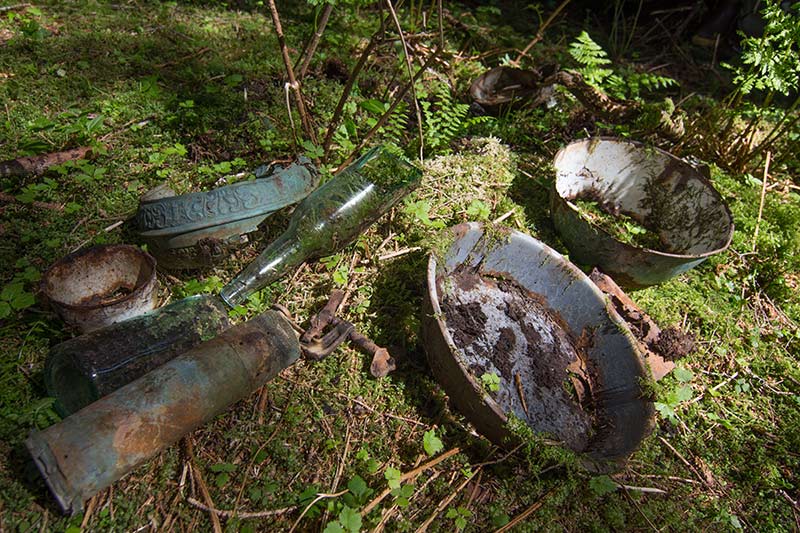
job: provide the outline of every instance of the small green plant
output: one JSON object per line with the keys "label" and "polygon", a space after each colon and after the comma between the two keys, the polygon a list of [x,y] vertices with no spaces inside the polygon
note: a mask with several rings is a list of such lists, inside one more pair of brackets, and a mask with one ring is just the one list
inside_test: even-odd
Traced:
{"label": "small green plant", "polygon": [[176,287],[173,290],[174,295],[178,298],[183,298],[195,295],[209,293],[217,293],[223,286],[222,280],[215,274],[204,279],[199,279],[195,278],[187,281],[182,286]]}
{"label": "small green plant", "polygon": [[674,424],[678,422],[678,418],[674,409],[682,403],[690,400],[693,396],[693,392],[691,386],[687,384],[693,379],[694,375],[690,370],[678,367],[673,372],[672,376],[678,382],[675,386],[668,388],[662,396],[663,401],[659,402],[654,402],[654,406],[661,416]]}
{"label": "small green plant", "polygon": [[423,446],[426,453],[430,456],[436,455],[438,453],[443,449],[443,444],[440,438],[436,434],[435,430],[432,429],[425,432],[423,436]]}
{"label": "small green plant", "polygon": [[619,486],[607,475],[602,475],[591,478],[589,482],[589,488],[598,497],[615,492]]}
{"label": "small green plant", "polygon": [[490,392],[495,392],[499,391],[500,387],[500,377],[496,373],[490,372],[486,372],[480,376],[481,381],[485,389]]}
{"label": "small green plant", "polygon": [[489,207],[486,203],[478,199],[476,199],[471,202],[467,208],[466,212],[468,216],[475,220],[488,220],[490,216],[491,211]]}
{"label": "small green plant", "polygon": [[357,533],[361,530],[362,522],[362,518],[358,511],[353,509],[348,506],[344,506],[340,512],[336,520],[328,523],[322,533]]}
{"label": "small green plant", "polygon": [[431,228],[440,229],[445,227],[445,222],[441,220],[431,220],[429,213],[432,205],[426,200],[422,200],[414,201],[407,198],[403,208],[403,212],[413,217],[424,225]]}
{"label": "small green plant", "polygon": [[27,266],[23,271],[17,273],[11,281],[4,286],[0,292],[0,319],[6,318],[11,315],[13,311],[21,311],[31,306],[35,303],[35,296],[26,286],[40,279],[40,272],[31,266]]}
{"label": "small green plant", "polygon": [[229,463],[221,463],[210,466],[210,470],[216,474],[215,479],[215,485],[219,488],[223,487],[229,482],[231,473],[236,472],[237,466],[233,464]]}
{"label": "small green plant", "polygon": [[473,513],[467,509],[460,506],[456,508],[449,508],[445,516],[449,519],[453,519],[455,527],[459,532],[465,529],[468,523],[468,520],[472,518]]}
{"label": "small green plant", "polygon": [[468,117],[469,105],[458,102],[454,100],[448,87],[443,84],[439,84],[434,89],[432,93],[434,97],[433,101],[425,99],[419,102],[423,113],[425,141],[426,147],[433,152],[446,151],[450,143],[461,135],[470,127],[474,125],[488,122],[494,119],[488,116]]}
{"label": "small green plant", "polygon": [[797,6],[787,12],[782,9],[780,0],[767,0],[760,12],[765,24],[762,36],[745,37],[741,42],[742,50],[742,66],[730,67],[735,73],[734,83],[743,94],[748,94],[754,90],[777,92],[785,95],[798,88],[798,81],[800,77],[800,62],[797,57],[800,52],[800,25],[797,18]]}

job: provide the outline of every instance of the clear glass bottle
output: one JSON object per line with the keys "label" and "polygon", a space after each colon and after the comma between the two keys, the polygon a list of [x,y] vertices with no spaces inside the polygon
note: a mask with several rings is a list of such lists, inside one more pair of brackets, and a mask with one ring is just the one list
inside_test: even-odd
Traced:
{"label": "clear glass bottle", "polygon": [[305,198],[294,211],[287,230],[264,250],[259,256],[222,289],[220,296],[231,308],[241,304],[248,295],[279,279],[308,259],[332,254],[349,243],[385,213],[419,183],[422,172],[410,163],[392,154],[382,147],[377,146]]}

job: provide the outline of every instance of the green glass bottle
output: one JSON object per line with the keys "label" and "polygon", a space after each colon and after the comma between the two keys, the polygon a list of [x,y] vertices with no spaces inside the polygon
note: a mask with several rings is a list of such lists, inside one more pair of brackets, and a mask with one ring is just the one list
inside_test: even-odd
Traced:
{"label": "green glass bottle", "polygon": [[378,145],[304,199],[294,211],[287,230],[264,250],[260,256],[250,264],[222,289],[220,297],[231,307],[241,304],[248,295],[281,278],[307,259],[330,255],[349,243],[379,218],[418,184],[421,178],[421,171],[410,163],[392,154]]}
{"label": "green glass bottle", "polygon": [[45,365],[44,378],[49,395],[56,398],[55,409],[63,416],[73,413],[144,375],[182,353],[204,341],[214,337],[229,327],[226,307],[215,296],[200,295],[182,299],[158,309],[79,336],[61,343],[51,349]]}

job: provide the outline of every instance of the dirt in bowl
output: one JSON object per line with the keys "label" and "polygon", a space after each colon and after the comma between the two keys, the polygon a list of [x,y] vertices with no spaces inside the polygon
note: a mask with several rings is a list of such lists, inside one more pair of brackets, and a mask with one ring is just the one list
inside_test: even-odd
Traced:
{"label": "dirt in bowl", "polygon": [[549,308],[541,296],[531,292],[512,280],[481,272],[471,267],[460,266],[449,276],[440,282],[442,298],[441,305],[447,327],[459,351],[458,355],[480,384],[487,373],[499,376],[499,390],[490,393],[503,410],[527,422],[535,431],[551,435],[575,451],[584,451],[592,439],[596,426],[596,415],[591,393],[594,380],[587,356],[592,340],[591,332],[584,332],[576,339],[557,312]]}
{"label": "dirt in bowl", "polygon": [[634,218],[593,198],[580,197],[570,200],[578,209],[583,216],[593,224],[603,229],[615,239],[626,244],[641,248],[669,252],[668,246],[661,239],[658,233],[644,226]]}
{"label": "dirt in bowl", "polygon": [[80,301],[78,305],[89,307],[93,307],[99,305],[110,305],[129,296],[134,291],[135,287],[131,284],[123,283],[119,283],[106,292],[88,296]]}

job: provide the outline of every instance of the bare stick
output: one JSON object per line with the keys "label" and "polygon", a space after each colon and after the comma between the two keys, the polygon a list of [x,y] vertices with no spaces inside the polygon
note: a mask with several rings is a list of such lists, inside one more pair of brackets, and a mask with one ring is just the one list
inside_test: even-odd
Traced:
{"label": "bare stick", "polygon": [[379,29],[373,34],[354,67],[346,83],[336,107],[332,118],[329,124],[323,144],[324,156],[326,160],[330,149],[331,140],[341,118],[343,112],[344,106],[348,99],[357,78],[368,58],[378,41],[380,35],[384,33],[386,19],[382,19]]}
{"label": "bare stick", "polygon": [[539,28],[535,36],[530,42],[519,54],[513,64],[518,65],[521,60],[533,46],[542,40],[544,32],[563,9],[569,4],[571,0],[563,0],[561,4],[557,7]]}
{"label": "bare stick", "polygon": [[314,500],[312,500],[297,519],[292,526],[288,532],[291,533],[294,531],[301,520],[310,509],[314,505],[319,501],[326,498],[334,498],[342,495],[349,492],[349,488],[344,490],[336,493],[318,493]]}
{"label": "bare stick", "polygon": [[440,40],[439,45],[442,50],[444,50],[444,46],[443,13],[443,9],[442,0],[438,0],[437,4],[438,12],[438,22],[439,38]]}
{"label": "bare stick", "polygon": [[434,52],[418,71],[412,80],[403,87],[396,97],[395,100],[368,133],[364,136],[362,140],[347,159],[336,169],[335,173],[340,171],[350,164],[371,138],[388,120],[403,98],[410,88],[434,60],[436,56]]}
{"label": "bare stick", "polygon": [[33,207],[58,211],[64,211],[64,206],[58,204],[47,202],[38,201],[34,201],[30,203],[23,202],[12,195],[7,193],[0,192],[0,203],[15,203],[23,205],[29,205]]}
{"label": "bare stick", "polygon": [[521,522],[525,520],[542,506],[544,502],[555,490],[555,488],[553,488],[543,495],[543,496],[524,511],[515,517],[504,526],[496,530],[495,533],[503,533],[510,530]]}
{"label": "bare stick", "polygon": [[300,85],[296,78],[289,54],[278,11],[274,0],[269,0],[269,5],[284,63],[289,81],[289,86],[293,91],[305,133],[315,145],[317,141],[312,122],[306,108]]}
{"label": "bare stick", "polygon": [[188,497],[186,501],[193,506],[217,516],[224,518],[238,518],[243,519],[269,517],[287,513],[295,510],[299,507],[294,506],[258,512],[247,512],[232,510],[226,510],[218,509],[205,505],[192,497]]}
{"label": "bare stick", "polygon": [[[416,478],[423,471],[433,467],[456,454],[460,453],[461,449],[457,447],[442,454],[431,460],[408,472],[401,475],[400,479],[400,483]],[[361,512],[361,516],[367,516],[384,498],[390,494],[392,490],[391,488],[387,488],[378,496],[369,503]]]}
{"label": "bare stick", "polygon": [[415,87],[415,77],[413,73],[410,55],[409,54],[409,48],[406,41],[405,36],[396,13],[392,4],[391,0],[386,0],[386,4],[398,31],[403,48],[406,65],[408,74],[411,81],[410,86],[413,100],[417,117],[418,134],[420,143],[419,154],[420,161],[423,161],[424,151],[424,135],[422,127],[422,116],[417,97]]}
{"label": "bare stick", "polygon": [[765,195],[767,190],[768,174],[771,156],[771,152],[767,151],[762,181],[762,187],[757,221],[755,226],[752,244],[752,252],[755,253],[757,246],[757,240],[759,232],[760,223],[762,219],[763,211],[765,200]]}
{"label": "bare stick", "polygon": [[93,157],[92,147],[85,146],[60,152],[51,153],[19,158],[5,161],[0,161],[0,177],[17,176],[24,176],[32,174],[40,174],[47,170],[51,166],[62,164],[68,161]]}
{"label": "bare stick", "polygon": [[424,533],[430,525],[436,518],[452,501],[475,476],[471,476],[466,479],[453,491],[443,500],[439,504],[434,511],[416,531],[416,533]]}
{"label": "bare stick", "polygon": [[210,511],[210,509],[214,509],[214,504],[204,480],[201,472],[194,463],[193,443],[190,437],[186,442],[187,454],[189,458],[189,461],[193,476],[196,481],[202,495],[208,506],[214,533],[222,533],[221,524],[218,515]]}
{"label": "bare stick", "polygon": [[[312,36],[301,57],[302,61],[298,74],[300,79],[304,79],[310,64],[312,58],[321,39],[321,37],[325,29],[334,6],[333,2],[325,5],[316,30]],[[300,65],[300,59],[295,66],[296,69],[299,63]]]}
{"label": "bare stick", "polygon": [[524,393],[523,385],[522,385],[519,373],[516,373],[514,377],[517,390],[523,409],[526,415],[528,415],[528,409],[525,398]]}

